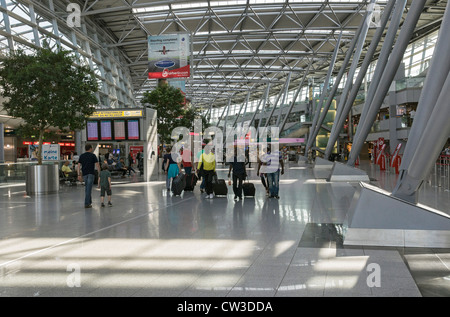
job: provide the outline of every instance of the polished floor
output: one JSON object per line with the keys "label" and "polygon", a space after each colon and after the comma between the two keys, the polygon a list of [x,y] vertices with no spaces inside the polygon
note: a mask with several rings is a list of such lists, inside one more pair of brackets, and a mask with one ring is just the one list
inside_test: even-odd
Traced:
{"label": "polished floor", "polygon": [[[252,168],[249,174],[256,187],[256,197],[234,202],[230,185],[228,196],[205,200],[198,187],[192,192],[186,192],[180,197],[174,197],[165,190],[164,175],[158,182],[144,183],[135,175],[125,179],[118,178],[113,181],[113,207],[100,208],[99,188],[94,189],[94,207],[86,210],[83,205],[84,187],[62,185],[60,193],[35,197],[26,196],[24,183],[3,184],[0,191],[0,297],[120,296],[125,297],[334,297],[443,297],[450,296],[450,249],[396,248],[342,246],[342,226],[357,185],[343,182],[331,183],[317,175],[312,166],[304,163],[290,163],[281,179],[280,199],[268,199]],[[420,194],[420,201],[445,212],[450,211],[450,194],[446,191],[426,184]],[[368,171],[375,185],[389,190],[395,183],[396,173],[382,172],[368,163],[360,167]],[[219,177],[224,177],[229,171],[224,167],[218,170]]]}

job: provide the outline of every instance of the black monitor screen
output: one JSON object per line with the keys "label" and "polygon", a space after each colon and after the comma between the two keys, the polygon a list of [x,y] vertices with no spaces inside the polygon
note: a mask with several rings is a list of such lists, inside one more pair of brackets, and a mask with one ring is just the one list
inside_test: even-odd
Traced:
{"label": "black monitor screen", "polygon": [[99,140],[98,125],[98,121],[88,121],[87,124],[86,128],[87,136],[87,141],[97,141]]}

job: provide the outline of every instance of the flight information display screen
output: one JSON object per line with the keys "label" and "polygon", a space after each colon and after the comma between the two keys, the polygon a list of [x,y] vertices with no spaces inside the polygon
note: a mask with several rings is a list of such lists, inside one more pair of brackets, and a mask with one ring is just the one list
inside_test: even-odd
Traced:
{"label": "flight information display screen", "polygon": [[87,141],[97,141],[99,140],[98,121],[88,121],[87,124],[86,128],[87,136]]}
{"label": "flight information display screen", "polygon": [[129,120],[128,119],[127,124],[128,140],[138,140],[140,139],[139,128],[139,120],[135,119],[137,120]]}
{"label": "flight information display screen", "polygon": [[125,140],[126,138],[125,120],[114,120],[114,139],[117,140]]}
{"label": "flight information display screen", "polygon": [[107,141],[112,140],[112,121],[110,120],[104,120],[100,121],[100,137],[102,141]]}

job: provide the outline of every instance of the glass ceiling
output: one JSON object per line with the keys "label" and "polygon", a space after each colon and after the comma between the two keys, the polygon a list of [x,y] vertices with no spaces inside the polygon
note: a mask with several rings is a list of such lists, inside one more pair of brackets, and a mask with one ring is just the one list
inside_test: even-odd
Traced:
{"label": "glass ceiling", "polygon": [[[192,105],[203,108],[224,106],[230,102],[234,104],[243,103],[250,91],[250,101],[262,98],[270,87],[269,96],[275,96],[285,89],[286,81],[290,78],[288,90],[296,89],[307,71],[307,81],[320,84],[325,78],[340,35],[342,34],[334,73],[339,71],[349,46],[367,12],[368,6],[373,0],[332,0],[326,1],[308,0],[217,0],[213,1],[155,0],[72,0],[80,5],[83,18],[101,27],[108,39],[104,49],[118,49],[124,62],[123,67],[129,70],[134,97],[138,105],[143,93],[156,87],[156,80],[148,78],[148,36],[189,33],[192,43],[191,78],[186,80],[186,93]],[[421,37],[439,28],[447,1],[426,0],[427,4],[417,27],[416,37]],[[35,0],[36,9],[49,8],[59,3],[54,0]],[[381,14],[388,0],[377,0],[375,11]],[[377,28],[371,26],[364,46],[366,50]],[[56,11],[55,15],[61,20],[67,18],[67,12]],[[54,16],[50,8],[48,18]],[[408,0],[408,8],[412,0]]]}

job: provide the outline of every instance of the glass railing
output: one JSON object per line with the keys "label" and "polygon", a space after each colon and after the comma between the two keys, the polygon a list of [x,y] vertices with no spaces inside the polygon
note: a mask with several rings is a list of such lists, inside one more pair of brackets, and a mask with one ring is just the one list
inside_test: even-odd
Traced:
{"label": "glass railing", "polygon": [[[373,125],[371,129],[371,133],[382,132],[389,131],[389,121],[387,118],[386,120],[376,121]],[[412,119],[408,116],[406,115],[402,117],[397,117],[397,129],[400,129],[411,128],[412,124]]]}
{"label": "glass railing", "polygon": [[408,78],[396,81],[396,91],[399,91],[410,88],[422,88],[426,77],[410,77],[412,78]]}
{"label": "glass railing", "polygon": [[280,137],[284,137],[296,131],[302,127],[305,123],[306,122],[297,122],[297,123],[291,126],[287,129],[280,132]]}
{"label": "glass railing", "polygon": [[356,97],[354,102],[354,106],[362,104],[366,103],[365,102],[366,94],[363,92],[359,93]]}
{"label": "glass railing", "polygon": [[[23,162],[9,163],[0,163],[0,184],[11,183],[20,183],[25,182],[26,176],[26,167],[32,165],[37,165],[37,161],[21,161]],[[61,160],[59,161],[44,161],[43,164],[58,164],[60,170],[62,166],[66,160]],[[72,165],[68,165],[73,169]]]}

